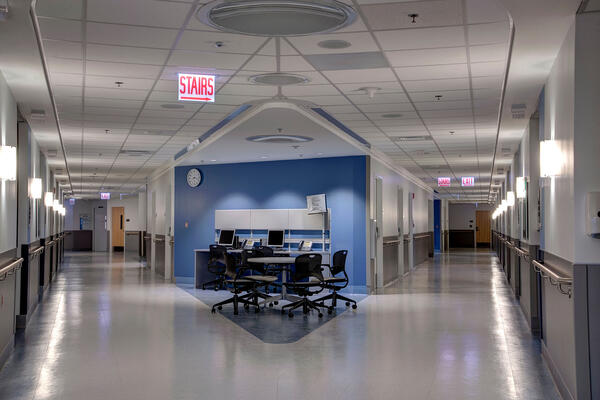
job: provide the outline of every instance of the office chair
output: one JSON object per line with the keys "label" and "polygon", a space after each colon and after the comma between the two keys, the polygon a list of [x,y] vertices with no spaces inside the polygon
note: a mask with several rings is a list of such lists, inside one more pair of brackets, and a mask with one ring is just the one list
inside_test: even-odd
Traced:
{"label": "office chair", "polygon": [[[331,265],[327,264],[322,264],[330,269],[331,277],[323,279],[323,288],[331,290],[333,292],[314,301],[323,305],[326,300],[331,300],[331,307],[329,311],[333,310],[337,304],[337,299],[346,301],[346,306],[350,306],[352,303],[352,308],[356,310],[357,306],[356,301],[338,294],[338,291],[348,286],[349,280],[348,276],[345,270],[346,259],[348,252],[347,250],[341,250],[334,253]],[[336,277],[338,273],[343,273],[343,277]]]}
{"label": "office chair", "polygon": [[[321,270],[322,255],[318,254],[304,254],[299,256],[295,260],[295,268],[291,276],[291,282],[284,283],[285,287],[302,297],[302,299],[283,306],[281,311],[283,315],[289,307],[288,315],[291,319],[294,315],[293,310],[300,307],[303,309],[303,314],[307,314],[312,309],[317,310],[319,318],[323,317],[320,308],[324,307],[329,308],[323,304],[319,304],[307,298],[322,291],[323,277]],[[319,290],[310,291],[315,288]]]}
{"label": "office chair", "polygon": [[[256,305],[258,302],[259,298],[266,300],[272,297],[268,295],[268,286],[277,281],[277,277],[273,275],[268,275],[264,264],[256,263],[250,263],[247,261],[249,258],[262,257],[258,251],[253,249],[246,249],[241,252],[240,257],[240,262],[239,267],[240,273],[247,271],[257,272],[257,275],[247,275],[243,278],[255,281],[256,285],[251,289],[252,296],[249,296]],[[275,301],[268,303],[270,307],[279,303]],[[266,290],[264,293],[258,290],[262,287]]]}
{"label": "office chair", "polygon": [[274,251],[271,247],[260,245],[262,246],[258,246],[254,249],[256,252],[256,257],[273,257],[274,255]]}
{"label": "office chair", "polygon": [[[238,268],[235,259],[232,255],[225,253],[224,256],[225,266],[225,270],[224,274],[227,278],[224,282],[231,287],[228,289],[233,293],[232,297],[221,302],[217,303],[212,306],[211,312],[216,313],[215,309],[222,310],[223,305],[229,304],[233,304],[234,310],[234,315],[238,315],[238,304],[242,303],[247,310],[252,304],[256,307],[254,312],[259,312],[259,308],[258,303],[248,299],[252,296],[251,290],[256,286],[256,281],[250,280],[241,276],[242,269]],[[241,296],[239,295],[244,292],[251,292]]]}
{"label": "office chair", "polygon": [[214,285],[214,289],[215,291],[225,287],[225,272],[226,268],[225,263],[225,254],[227,254],[227,249],[223,246],[214,244],[209,246],[209,258],[207,267],[209,272],[216,275],[216,279],[206,282],[202,283],[202,289],[205,290],[207,285],[208,286]]}

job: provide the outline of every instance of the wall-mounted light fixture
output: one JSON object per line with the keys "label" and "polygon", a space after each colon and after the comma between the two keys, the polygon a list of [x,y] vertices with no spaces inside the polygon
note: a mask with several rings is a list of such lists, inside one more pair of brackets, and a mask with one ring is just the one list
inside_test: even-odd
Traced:
{"label": "wall-mounted light fixture", "polygon": [[41,199],[42,195],[42,180],[39,178],[30,178],[29,181],[29,197],[34,200]]}
{"label": "wall-mounted light fixture", "polygon": [[60,203],[59,203],[58,199],[54,199],[53,202],[52,207],[54,211],[58,211],[60,207]]}
{"label": "wall-mounted light fixture", "polygon": [[540,177],[552,177],[560,175],[562,164],[562,154],[556,140],[545,140],[540,142]]}
{"label": "wall-mounted light fixture", "polygon": [[16,147],[10,146],[0,146],[0,176],[1,180],[16,181],[17,161],[17,156]]}
{"label": "wall-mounted light fixture", "polygon": [[516,180],[516,197],[520,199],[526,198],[527,196],[526,183],[525,177],[517,177]]}
{"label": "wall-mounted light fixture", "polygon": [[53,192],[46,192],[44,198],[44,205],[48,208],[49,208],[53,206]]}
{"label": "wall-mounted light fixture", "polygon": [[508,208],[509,207],[513,207],[515,203],[515,195],[513,191],[508,191],[506,200]]}
{"label": "wall-mounted light fixture", "polygon": [[500,206],[502,210],[502,212],[506,212],[508,207],[508,203],[506,199],[503,199],[500,205]]}

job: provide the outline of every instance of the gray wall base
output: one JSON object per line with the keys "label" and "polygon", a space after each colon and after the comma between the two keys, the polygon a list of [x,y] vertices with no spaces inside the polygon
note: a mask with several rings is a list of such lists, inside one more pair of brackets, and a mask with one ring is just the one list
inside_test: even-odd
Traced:
{"label": "gray wall base", "polygon": [[556,386],[563,399],[568,400],[575,400],[575,399],[568,389],[567,385],[565,384],[564,380],[556,366],[544,342],[542,340],[542,354],[546,362],[553,377]]}

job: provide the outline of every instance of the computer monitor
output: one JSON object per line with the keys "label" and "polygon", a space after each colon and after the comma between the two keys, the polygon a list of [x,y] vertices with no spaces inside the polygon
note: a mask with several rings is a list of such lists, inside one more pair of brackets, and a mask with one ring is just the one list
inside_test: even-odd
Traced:
{"label": "computer monitor", "polygon": [[272,247],[283,247],[284,245],[284,231],[282,230],[269,230],[268,233],[267,242],[267,246]]}
{"label": "computer monitor", "polygon": [[220,245],[227,246],[233,246],[235,235],[235,230],[233,230],[221,229],[220,231],[218,244]]}

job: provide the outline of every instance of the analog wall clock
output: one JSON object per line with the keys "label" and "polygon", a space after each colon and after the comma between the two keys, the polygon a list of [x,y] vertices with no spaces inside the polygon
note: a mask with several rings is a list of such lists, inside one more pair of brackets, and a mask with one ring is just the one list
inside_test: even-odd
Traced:
{"label": "analog wall clock", "polygon": [[202,174],[197,168],[193,168],[188,171],[187,176],[187,182],[190,187],[198,187],[202,182],[203,176],[202,178]]}

